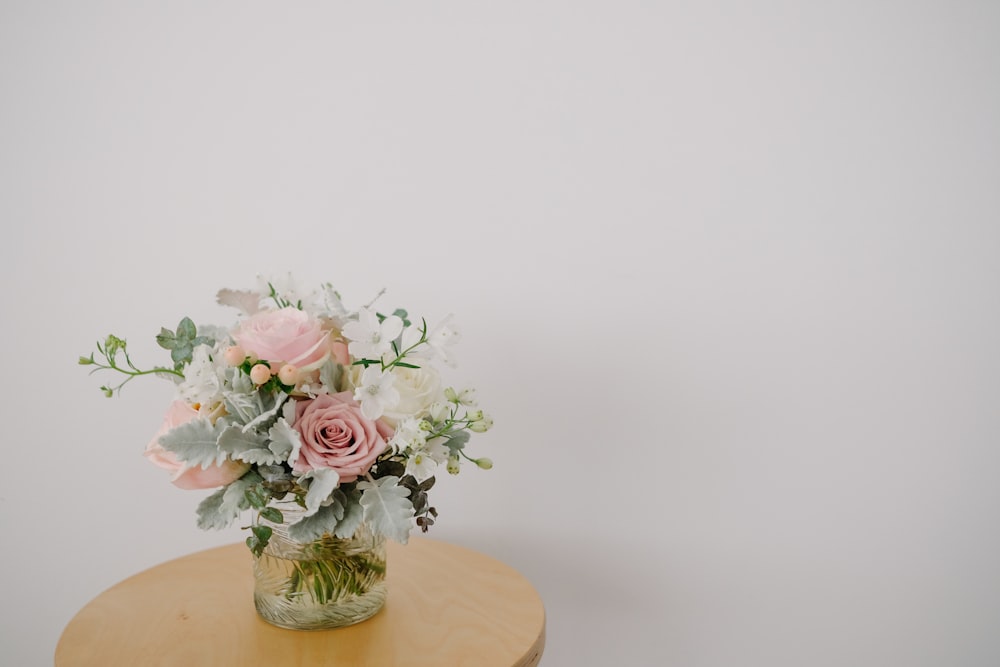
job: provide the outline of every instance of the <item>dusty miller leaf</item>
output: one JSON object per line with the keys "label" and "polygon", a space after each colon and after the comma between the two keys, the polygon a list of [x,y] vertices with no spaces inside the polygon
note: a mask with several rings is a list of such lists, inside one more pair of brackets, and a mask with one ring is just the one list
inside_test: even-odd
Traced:
{"label": "dusty miller leaf", "polygon": [[314,513],[289,526],[288,533],[293,540],[303,543],[315,540],[328,533],[333,534],[344,513],[344,506],[338,500],[328,505],[321,507]]}
{"label": "dusty miller leaf", "polygon": [[261,298],[257,292],[246,290],[234,290],[225,288],[218,291],[217,296],[217,302],[221,305],[235,307],[247,315],[252,315],[259,311]]}
{"label": "dusty miller leaf", "polygon": [[339,484],[339,474],[334,469],[321,469],[308,472],[302,479],[312,478],[304,500],[306,507],[305,516],[311,516],[328,500],[331,494]]}
{"label": "dusty miller leaf", "polygon": [[263,411],[244,426],[245,431],[256,427],[275,417],[282,405],[288,397],[288,394],[281,392],[275,392],[262,398],[259,391],[258,392],[259,404]]}
{"label": "dusty miller leaf", "polygon": [[213,465],[221,464],[225,459],[226,455],[218,446],[218,440],[221,433],[226,427],[222,420],[217,421],[214,426],[208,419],[198,418],[173,428],[158,440],[160,445],[177,456],[177,458],[190,466],[201,466],[204,470]]}
{"label": "dusty miller leaf", "polygon": [[320,383],[327,388],[330,393],[338,393],[340,384],[343,374],[343,366],[331,359],[324,363],[320,370]]}
{"label": "dusty miller leaf", "polygon": [[201,529],[206,530],[211,529],[220,530],[228,527],[231,523],[234,517],[221,511],[222,506],[224,502],[225,488],[218,490],[210,495],[200,502],[196,509],[197,521],[197,526]]}
{"label": "dusty miller leaf", "polygon": [[351,538],[360,526],[364,518],[363,509],[359,501],[360,496],[353,494],[348,500],[343,518],[338,524],[334,533],[334,537],[345,538]]}
{"label": "dusty miller leaf", "polygon": [[218,445],[221,450],[229,454],[231,458],[247,462],[265,465],[277,463],[281,459],[268,446],[266,436],[251,431],[246,433],[239,425],[231,425],[219,435]]}
{"label": "dusty miller leaf", "polygon": [[268,437],[270,440],[268,447],[281,460],[287,461],[289,465],[294,465],[298,457],[301,444],[301,439],[299,433],[291,427],[283,416],[272,426],[268,433]]}
{"label": "dusty miller leaf", "polygon": [[451,450],[452,455],[457,455],[459,450],[463,449],[465,445],[470,439],[470,432],[463,430],[449,434],[443,444]]}
{"label": "dusty miller leaf", "polygon": [[414,510],[412,504],[408,498],[410,491],[398,484],[399,478],[395,476],[385,476],[372,481],[363,480],[358,483],[357,488],[362,491],[360,503],[364,511],[364,520],[368,522],[376,532],[386,536],[402,544],[407,542]]}
{"label": "dusty miller leaf", "polygon": [[240,512],[249,508],[249,502],[247,501],[245,491],[255,484],[261,481],[261,477],[253,472],[248,472],[244,476],[228,485],[224,488],[223,501],[219,511],[225,513],[229,512],[234,519]]}

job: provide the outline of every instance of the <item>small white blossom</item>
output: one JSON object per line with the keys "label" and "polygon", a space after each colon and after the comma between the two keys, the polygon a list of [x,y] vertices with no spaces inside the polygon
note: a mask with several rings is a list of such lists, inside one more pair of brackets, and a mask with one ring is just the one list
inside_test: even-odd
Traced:
{"label": "small white blossom", "polygon": [[399,336],[403,329],[403,322],[398,316],[390,315],[380,322],[375,312],[364,307],[358,314],[358,320],[349,322],[344,325],[342,332],[349,340],[348,349],[351,354],[358,358],[381,359],[383,355],[391,350],[392,342]]}
{"label": "small white blossom", "polygon": [[477,406],[476,390],[473,388],[467,388],[460,391],[457,395],[457,399],[460,404],[467,406]]}
{"label": "small white blossom", "polygon": [[421,420],[414,418],[407,418],[399,423],[396,427],[394,434],[388,444],[397,452],[407,450],[405,449],[417,450],[424,446],[426,439],[426,433],[421,426]]}
{"label": "small white blossom", "polygon": [[361,405],[361,412],[366,418],[374,420],[382,416],[386,409],[394,408],[399,402],[399,393],[393,386],[395,378],[390,372],[386,372],[374,366],[366,368],[362,373],[360,385],[355,389],[354,397]]}
{"label": "small white blossom", "polygon": [[222,400],[225,380],[225,364],[217,364],[212,360],[212,356],[215,352],[211,346],[203,344],[195,347],[192,353],[192,360],[184,369],[184,380],[177,385],[178,396],[189,403],[210,406],[216,404]]}
{"label": "small white blossom", "polygon": [[429,406],[428,413],[431,419],[435,422],[441,422],[451,415],[451,407],[449,403],[441,401],[438,401]]}
{"label": "small white blossom", "polygon": [[449,366],[456,366],[454,353],[451,349],[454,345],[458,343],[461,337],[460,333],[455,326],[450,323],[451,315],[449,315],[429,332],[427,338],[427,344],[433,351],[436,357]]}
{"label": "small white blossom", "polygon": [[425,443],[411,452],[406,464],[406,472],[414,477],[420,482],[434,475],[438,465],[448,460],[449,452],[448,448],[442,443],[440,437]]}

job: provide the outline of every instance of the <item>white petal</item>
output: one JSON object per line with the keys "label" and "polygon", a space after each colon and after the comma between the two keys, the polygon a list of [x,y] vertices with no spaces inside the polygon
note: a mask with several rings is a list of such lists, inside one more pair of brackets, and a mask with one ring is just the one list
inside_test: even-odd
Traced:
{"label": "white petal", "polygon": [[403,323],[402,319],[394,315],[389,315],[382,323],[380,329],[382,340],[391,342],[399,336],[403,329]]}

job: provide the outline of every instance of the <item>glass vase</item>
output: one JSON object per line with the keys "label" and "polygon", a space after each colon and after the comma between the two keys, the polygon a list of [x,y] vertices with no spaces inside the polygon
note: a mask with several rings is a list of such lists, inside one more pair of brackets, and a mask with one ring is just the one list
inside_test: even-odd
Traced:
{"label": "glass vase", "polygon": [[267,547],[254,562],[255,585],[254,600],[258,614],[267,622],[283,628],[306,630],[317,630],[351,625],[370,618],[382,608],[386,597],[386,554],[384,537],[375,534],[363,523],[351,538],[337,538],[328,534],[319,539],[306,543],[296,542],[288,536],[288,525],[301,518],[295,511],[282,508],[285,518],[285,524],[276,524],[260,520],[274,530]]}

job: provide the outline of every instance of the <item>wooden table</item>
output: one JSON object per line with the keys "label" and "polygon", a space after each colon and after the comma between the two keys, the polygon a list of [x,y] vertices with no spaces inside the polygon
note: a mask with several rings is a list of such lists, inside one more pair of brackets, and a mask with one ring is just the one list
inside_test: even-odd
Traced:
{"label": "wooden table", "polygon": [[455,545],[415,536],[405,547],[388,541],[387,601],[382,610],[371,619],[349,627],[319,631],[300,631],[277,628],[259,618],[253,604],[252,557],[243,543],[207,550],[161,564],[118,583],[91,601],[67,625],[56,647],[55,667],[79,667],[92,665],[217,667],[324,665],[386,667],[397,665],[408,667],[533,667],[540,662],[545,640],[545,616],[542,602],[531,584],[514,569],[486,555]]}

